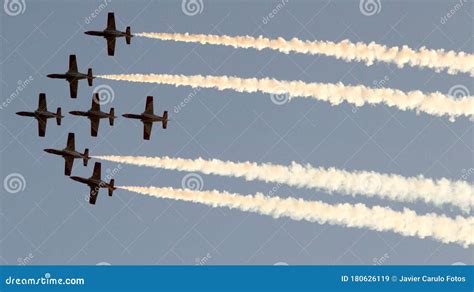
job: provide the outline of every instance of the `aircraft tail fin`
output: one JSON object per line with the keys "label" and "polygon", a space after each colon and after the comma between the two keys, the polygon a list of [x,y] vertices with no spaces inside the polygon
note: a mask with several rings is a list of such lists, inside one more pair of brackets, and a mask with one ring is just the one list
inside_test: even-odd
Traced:
{"label": "aircraft tail fin", "polygon": [[109,118],[109,122],[110,126],[113,126],[114,124],[115,115],[115,111],[114,108],[112,108],[110,109]]}
{"label": "aircraft tail fin", "polygon": [[89,150],[87,147],[84,151],[83,165],[86,166],[88,165],[88,160],[90,159],[89,154]]}
{"label": "aircraft tail fin", "polygon": [[61,107],[58,107],[57,110],[56,115],[56,119],[57,125],[61,125],[61,121],[62,117],[61,112]]}
{"label": "aircraft tail fin", "polygon": [[165,129],[167,128],[168,118],[168,111],[164,111],[163,114],[162,128]]}
{"label": "aircraft tail fin", "polygon": [[131,39],[132,35],[131,34],[131,29],[129,25],[126,29],[126,37],[125,35],[126,43],[129,45],[131,43]]}
{"label": "aircraft tail fin", "polygon": [[114,189],[115,189],[114,184],[114,179],[111,179],[109,184],[110,186],[110,188],[108,190],[108,195],[111,196],[112,196]]}
{"label": "aircraft tail fin", "polygon": [[88,71],[87,78],[89,87],[90,86],[94,85],[93,84],[93,78],[94,80],[92,68],[89,68]]}

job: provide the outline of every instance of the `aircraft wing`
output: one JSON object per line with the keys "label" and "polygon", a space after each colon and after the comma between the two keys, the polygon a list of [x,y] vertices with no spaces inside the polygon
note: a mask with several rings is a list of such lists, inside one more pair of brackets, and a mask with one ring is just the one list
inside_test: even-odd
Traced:
{"label": "aircraft wing", "polygon": [[74,79],[69,82],[70,91],[70,95],[72,98],[76,98],[77,96],[78,84],[78,80]]}
{"label": "aircraft wing", "polygon": [[76,57],[75,55],[70,55],[69,58],[69,71],[72,72],[78,72]]}
{"label": "aircraft wing", "polygon": [[145,111],[145,113],[149,114],[153,114],[154,113],[153,106],[153,96],[147,96]]}
{"label": "aircraft wing", "polygon": [[116,30],[115,22],[114,13],[108,13],[107,24],[107,29],[110,30]]}
{"label": "aircraft wing", "polygon": [[39,117],[37,118],[38,122],[38,134],[40,137],[44,137],[45,135],[46,127],[47,123],[47,119],[42,117]]}
{"label": "aircraft wing", "polygon": [[75,137],[74,133],[69,133],[68,136],[66,149],[69,150],[70,150],[74,151],[75,149]]}
{"label": "aircraft wing", "polygon": [[66,176],[70,176],[71,175],[71,171],[73,166],[74,159],[71,157],[65,157],[65,166],[64,173]]}
{"label": "aircraft wing", "polygon": [[101,178],[101,163],[97,162],[94,164],[94,168],[93,173],[91,177],[91,179],[93,179],[100,180]]}
{"label": "aircraft wing", "polygon": [[46,94],[44,93],[40,93],[39,95],[39,99],[38,110],[41,111],[47,111],[47,109]]}
{"label": "aircraft wing", "polygon": [[152,127],[152,122],[144,122],[143,125],[144,123],[144,128],[143,137],[145,140],[149,140],[151,135]]}
{"label": "aircraft wing", "polygon": [[94,93],[94,95],[92,99],[91,110],[94,111],[100,111],[99,96],[99,94],[98,93]]}
{"label": "aircraft wing", "polygon": [[89,203],[94,205],[95,204],[97,199],[98,193],[99,190],[97,188],[91,187],[90,190]]}
{"label": "aircraft wing", "polygon": [[110,56],[114,56],[115,47],[116,39],[115,37],[111,37],[106,39],[107,41],[107,45],[108,55]]}
{"label": "aircraft wing", "polygon": [[92,117],[90,118],[91,122],[91,136],[93,137],[97,137],[98,131],[99,129],[100,119],[96,117]]}

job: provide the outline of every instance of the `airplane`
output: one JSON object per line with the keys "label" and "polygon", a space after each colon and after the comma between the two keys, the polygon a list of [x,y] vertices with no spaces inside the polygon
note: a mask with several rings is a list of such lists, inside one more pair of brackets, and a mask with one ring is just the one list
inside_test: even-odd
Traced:
{"label": "airplane", "polygon": [[165,129],[167,128],[168,118],[168,112],[164,111],[162,117],[154,114],[153,107],[153,96],[148,96],[146,101],[146,105],[145,110],[141,115],[133,114],[123,114],[122,116],[126,118],[137,119],[141,120],[143,122],[144,126],[143,138],[148,141],[150,138],[153,122],[162,122],[162,128]]}
{"label": "airplane", "polygon": [[88,118],[91,122],[91,136],[95,137],[97,136],[100,122],[100,119],[104,118],[108,118],[110,126],[114,126],[114,119],[116,118],[114,108],[111,108],[109,113],[103,112],[100,110],[99,97],[98,93],[93,94],[91,109],[87,111],[72,111],[68,112],[72,115],[89,117]]}
{"label": "airplane", "polygon": [[92,86],[94,77],[92,72],[92,68],[89,68],[87,74],[81,73],[78,71],[76,57],[75,55],[69,55],[69,67],[68,71],[63,74],[50,74],[46,76],[54,79],[64,79],[69,82],[70,92],[70,98],[76,98],[77,96],[78,85],[78,81],[83,79],[87,79],[89,86]]}
{"label": "airplane", "polygon": [[107,48],[109,56],[114,56],[116,39],[120,37],[125,37],[126,42],[129,46],[132,36],[130,26],[126,27],[126,31],[124,32],[116,30],[115,22],[114,13],[110,12],[109,11],[107,21],[107,27],[102,31],[86,31],[85,34],[95,36],[101,36],[105,38],[107,42]]}
{"label": "airplane", "polygon": [[96,162],[94,166],[93,174],[90,178],[86,178],[75,176],[69,176],[72,180],[89,185],[90,189],[89,203],[95,205],[100,188],[108,188],[108,196],[112,196],[113,192],[116,188],[114,185],[114,179],[111,179],[109,183],[107,183],[101,180],[101,163]]}
{"label": "airplane", "polygon": [[47,119],[52,118],[56,118],[57,125],[61,125],[61,120],[64,116],[61,115],[61,107],[58,107],[56,113],[50,112],[47,110],[46,93],[39,93],[39,104],[37,109],[33,112],[27,112],[23,111],[15,113],[18,114],[16,115],[34,117],[38,122],[38,133],[40,137],[44,137],[46,131]]}
{"label": "airplane", "polygon": [[73,166],[74,159],[83,159],[83,166],[87,166],[89,158],[90,159],[89,155],[89,151],[86,147],[83,154],[75,150],[75,138],[74,133],[69,133],[68,136],[66,148],[61,150],[55,149],[44,149],[45,152],[52,154],[59,155],[63,157],[65,161],[65,168],[64,173],[67,177],[71,175],[71,170]]}

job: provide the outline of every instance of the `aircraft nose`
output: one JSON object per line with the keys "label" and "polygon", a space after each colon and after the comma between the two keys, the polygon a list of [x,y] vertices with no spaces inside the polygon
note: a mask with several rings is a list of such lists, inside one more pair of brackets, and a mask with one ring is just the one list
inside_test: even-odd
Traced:
{"label": "aircraft nose", "polygon": [[48,78],[52,78],[53,76],[53,74],[48,74],[47,76]]}
{"label": "aircraft nose", "polygon": [[44,149],[45,152],[49,153],[53,152],[51,150],[53,149]]}

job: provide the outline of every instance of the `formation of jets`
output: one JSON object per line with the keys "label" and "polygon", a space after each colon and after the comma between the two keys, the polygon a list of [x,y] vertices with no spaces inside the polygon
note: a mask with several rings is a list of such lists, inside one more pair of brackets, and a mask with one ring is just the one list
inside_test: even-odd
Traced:
{"label": "formation of jets", "polygon": [[[66,147],[62,149],[43,149],[47,153],[60,156],[64,159],[64,174],[73,180],[88,185],[90,189],[89,204],[95,204],[98,196],[99,191],[102,187],[108,189],[108,195],[112,196],[113,192],[116,188],[114,185],[114,179],[110,179],[108,183],[102,180],[101,175],[101,163],[95,162],[92,176],[88,178],[76,176],[71,176],[74,160],[79,159],[83,161],[83,165],[87,168],[88,162],[91,158],[88,147],[82,153],[76,150],[75,145],[75,133],[69,133],[67,139]],[[48,74],[47,77],[55,79],[65,79],[69,84],[69,92],[71,98],[76,99],[78,94],[78,85],[80,80],[87,80],[89,86],[93,86],[93,81],[96,77],[93,74],[92,68],[88,68],[87,73],[81,73],[78,68],[76,55],[69,55],[69,69],[64,73],[60,73]],[[117,117],[113,107],[107,112],[101,110],[99,93],[94,93],[92,97],[91,108],[86,111],[70,111],[69,114],[76,116],[86,117],[90,120],[91,128],[90,133],[92,137],[97,137],[99,130],[100,119],[108,119],[110,126],[114,126],[114,121]],[[46,93],[40,93],[39,96],[38,108],[33,112],[23,111],[17,112],[16,115],[23,116],[32,117],[36,119],[38,124],[38,136],[44,137],[46,133],[47,120],[55,117],[57,125],[61,125],[61,121],[64,117],[61,112],[61,107],[58,107],[56,112],[50,112],[47,108]],[[101,31],[86,31],[85,35],[100,36],[106,39],[107,43],[107,55],[114,56],[115,52],[116,38],[125,38],[126,44],[130,45],[132,36],[129,25],[124,32],[116,29],[114,13],[109,12],[107,18],[107,25],[105,29]],[[164,111],[162,116],[154,115],[153,104],[153,96],[147,96],[145,110],[142,114],[123,114],[122,116],[126,118],[140,120],[144,125],[143,139],[150,140],[153,122],[161,122],[163,130],[167,128],[168,120],[168,112]]]}

